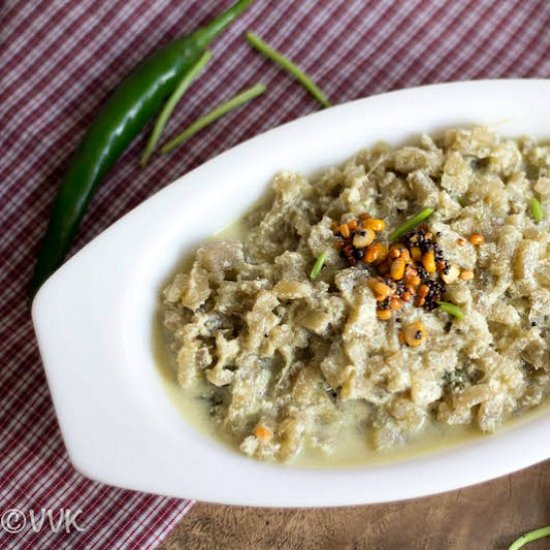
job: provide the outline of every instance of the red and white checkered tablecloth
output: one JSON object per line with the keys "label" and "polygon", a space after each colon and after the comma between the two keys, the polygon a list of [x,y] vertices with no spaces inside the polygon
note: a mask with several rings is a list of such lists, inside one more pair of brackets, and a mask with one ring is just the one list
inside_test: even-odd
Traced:
{"label": "red and white checkered tablecloth", "polygon": [[[145,548],[157,546],[193,503],[107,487],[79,476],[70,465],[59,432],[25,302],[25,290],[45,228],[56,187],[70,155],[104,99],[128,71],[148,52],[179,34],[190,31],[228,5],[229,1],[173,0],[5,0],[0,6],[0,401],[0,521],[0,548]],[[226,98],[260,80],[269,86],[264,96],[206,129],[171,156],[155,158],[144,171],[138,167],[138,157],[145,143],[141,135],[111,172],[93,202],[75,241],[74,252],[147,197],[182,174],[232,146],[263,131],[318,109],[317,103],[286,74],[251,50],[243,40],[243,33],[250,28],[300,64],[337,103],[385,91],[441,81],[504,77],[544,77],[550,75],[550,3],[544,0],[257,0],[250,10],[213,45],[214,59],[190,90],[167,127],[168,135]],[[35,534],[28,515],[44,508],[56,513],[62,508],[81,512],[76,523],[85,529],[54,533],[47,525]],[[11,508],[21,511],[28,523],[15,534],[23,518],[7,514]]]}

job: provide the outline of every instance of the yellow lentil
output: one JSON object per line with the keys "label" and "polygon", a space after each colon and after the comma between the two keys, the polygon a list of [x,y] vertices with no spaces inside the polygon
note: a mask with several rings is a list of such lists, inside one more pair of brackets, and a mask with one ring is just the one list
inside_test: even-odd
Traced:
{"label": "yellow lentil", "polygon": [[405,268],[405,260],[401,257],[396,259],[392,262],[390,272],[391,276],[394,280],[398,280],[402,279],[404,274]]}
{"label": "yellow lentil", "polygon": [[474,272],[471,270],[465,270],[460,273],[460,279],[465,281],[472,280],[474,277]]}
{"label": "yellow lentil", "polygon": [[406,344],[412,347],[416,347],[420,345],[426,338],[426,330],[423,324],[419,321],[416,321],[406,326],[403,330],[404,339]]}
{"label": "yellow lentil", "polygon": [[375,240],[375,235],[373,231],[369,229],[367,229],[362,232],[355,234],[353,240],[353,246],[356,248],[364,248],[371,244]]}
{"label": "yellow lentil", "polygon": [[482,244],[485,242],[484,236],[482,234],[478,233],[473,233],[469,238],[470,243],[474,245],[475,246]]}
{"label": "yellow lentil", "polygon": [[379,320],[388,320],[392,317],[392,313],[391,310],[377,310],[376,314]]}
{"label": "yellow lentil", "polygon": [[382,231],[385,227],[385,223],[383,220],[374,218],[370,218],[363,221],[363,227],[366,228],[370,229],[374,231]]}
{"label": "yellow lentil", "polygon": [[376,295],[381,297],[383,299],[382,300],[388,297],[391,293],[391,288],[387,285],[381,282],[377,281],[374,285],[373,283],[372,289]]}
{"label": "yellow lentil", "polygon": [[345,238],[349,238],[351,233],[350,234],[350,230],[347,224],[341,224],[338,229],[341,235]]}
{"label": "yellow lentil", "polygon": [[254,432],[254,436],[258,439],[262,440],[263,441],[270,441],[273,435],[272,431],[268,428],[262,425],[258,425],[255,429]]}
{"label": "yellow lentil", "polygon": [[422,257],[421,249],[418,247],[412,247],[411,252],[412,258],[416,261],[420,261]]}
{"label": "yellow lentil", "polygon": [[429,251],[425,253],[422,259],[422,263],[424,267],[428,273],[432,273],[436,272],[435,258],[434,253],[431,249]]}

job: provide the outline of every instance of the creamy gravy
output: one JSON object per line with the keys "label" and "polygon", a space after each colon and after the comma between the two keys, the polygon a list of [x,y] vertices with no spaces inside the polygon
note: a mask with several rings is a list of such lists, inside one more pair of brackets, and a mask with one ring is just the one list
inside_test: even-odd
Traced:
{"label": "creamy gravy", "polygon": [[[167,386],[175,402],[192,424],[255,459],[321,467],[379,463],[409,459],[483,438],[520,417],[525,421],[546,409],[541,405],[550,391],[548,365],[550,320],[549,219],[532,212],[534,201],[550,212],[550,149],[527,140],[504,140],[485,128],[449,130],[438,143],[423,135],[417,147],[368,149],[315,179],[313,184],[298,174],[284,172],[273,178],[271,200],[213,237],[180,266],[162,295],[163,323],[175,344],[171,352],[160,335],[155,339],[158,350],[168,350],[174,364],[164,359]],[[390,232],[420,214],[431,218],[389,248]]]}
{"label": "creamy gravy", "polygon": [[[385,450],[375,450],[362,435],[353,426],[348,430],[342,430],[338,448],[330,454],[326,454],[315,448],[304,448],[290,467],[324,468],[383,465],[422,457],[428,455],[445,451],[461,445],[498,436],[504,430],[531,420],[549,411],[547,405],[542,405],[516,420],[509,421],[500,431],[493,435],[487,435],[470,425],[447,426],[432,421],[419,432],[417,438],[408,440],[406,444]],[[169,398],[185,420],[201,433],[206,435],[238,452],[238,448],[216,425],[209,414],[209,404],[207,400],[189,396],[177,383],[175,375],[175,366],[168,352],[166,338],[161,320],[157,317],[154,324],[153,344],[158,368]]]}
{"label": "creamy gravy", "polygon": [[[412,459],[448,449],[463,444],[492,436],[484,434],[471,425],[447,426],[434,422],[427,425],[419,432],[417,438],[408,440],[406,444],[385,450],[375,450],[353,424],[354,415],[349,416],[349,429],[342,430],[338,447],[330,455],[314,448],[304,448],[291,466],[327,468],[363,465],[379,465]],[[153,337],[155,354],[160,373],[170,399],[186,420],[198,431],[211,437],[238,451],[237,446],[220,430],[209,414],[209,401],[191,396],[177,384],[175,373],[176,369],[175,363],[168,350],[168,336],[162,326],[162,319],[158,315],[154,324],[154,333]],[[247,232],[246,216],[242,217],[216,234],[212,239],[245,239]],[[191,265],[194,253],[183,260],[178,266],[179,270]],[[360,410],[355,414],[360,416]]]}

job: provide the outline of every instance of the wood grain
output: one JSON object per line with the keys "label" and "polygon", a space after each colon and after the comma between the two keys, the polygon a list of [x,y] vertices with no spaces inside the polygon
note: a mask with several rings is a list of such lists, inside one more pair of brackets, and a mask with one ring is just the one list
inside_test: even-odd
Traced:
{"label": "wood grain", "polygon": [[[459,550],[506,549],[515,538],[524,532],[550,523],[550,460],[517,473],[474,487],[425,498],[381,505],[317,509],[266,509],[235,507],[197,503],[160,548],[164,550],[192,549],[197,550],[221,549],[225,550],[270,549],[301,550],[318,549],[419,550]],[[544,539],[527,545],[528,550],[550,549],[550,539]]]}

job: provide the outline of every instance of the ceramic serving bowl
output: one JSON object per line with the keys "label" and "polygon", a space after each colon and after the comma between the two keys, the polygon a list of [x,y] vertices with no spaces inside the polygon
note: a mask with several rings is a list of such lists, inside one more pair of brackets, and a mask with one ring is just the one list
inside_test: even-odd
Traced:
{"label": "ceramic serving bowl", "polygon": [[539,138],[550,137],[550,80],[512,80],[449,83],[393,92],[340,105],[291,122],[245,142],[178,179],[118,221],[61,267],[44,285],[33,302],[33,319],[50,389],[69,456],[76,469],[89,478],[122,487],[159,494],[233,504],[263,506],[323,506],[359,504],[405,499],[459,488],[512,472],[550,457],[550,412],[489,437],[475,440],[422,457],[385,465],[334,469],[311,469],[261,463],[242,456],[191,427],[169,398],[155,362],[152,336],[155,310],[161,288],[185,252],[238,217],[264,193],[273,175],[281,170],[298,171],[308,175],[345,160],[360,149],[382,139],[397,146],[424,132],[433,133],[451,127],[479,124],[495,125],[501,134],[514,137],[524,134]]}

